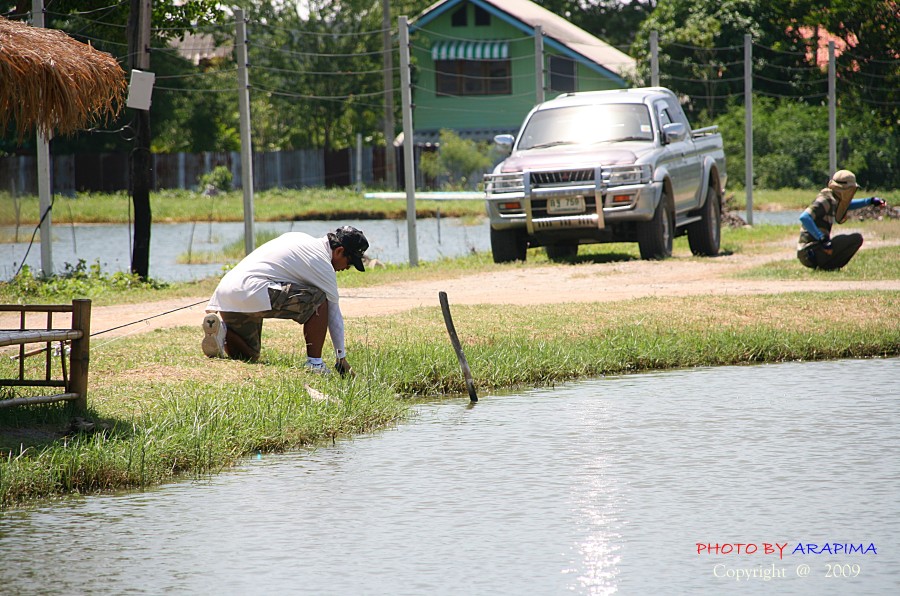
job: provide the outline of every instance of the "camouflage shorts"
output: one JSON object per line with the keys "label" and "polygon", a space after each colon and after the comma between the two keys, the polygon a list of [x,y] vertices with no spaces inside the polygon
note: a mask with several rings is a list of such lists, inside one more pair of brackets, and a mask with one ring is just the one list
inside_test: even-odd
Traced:
{"label": "camouflage shorts", "polygon": [[221,312],[220,314],[228,329],[241,337],[254,353],[243,355],[252,360],[258,359],[261,348],[261,335],[263,318],[291,319],[303,325],[327,299],[324,293],[320,288],[304,284],[292,283],[272,284],[268,289],[272,310],[251,313],[235,312]]}

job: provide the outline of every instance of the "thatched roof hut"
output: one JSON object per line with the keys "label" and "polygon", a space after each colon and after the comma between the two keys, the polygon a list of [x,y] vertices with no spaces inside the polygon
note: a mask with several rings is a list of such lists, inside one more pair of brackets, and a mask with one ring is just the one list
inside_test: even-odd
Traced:
{"label": "thatched roof hut", "polygon": [[122,108],[127,87],[125,74],[114,57],[80,42],[57,30],[38,28],[0,17],[0,135],[13,122],[19,139],[35,128],[46,134],[69,134],[88,127],[99,120],[116,116]]}

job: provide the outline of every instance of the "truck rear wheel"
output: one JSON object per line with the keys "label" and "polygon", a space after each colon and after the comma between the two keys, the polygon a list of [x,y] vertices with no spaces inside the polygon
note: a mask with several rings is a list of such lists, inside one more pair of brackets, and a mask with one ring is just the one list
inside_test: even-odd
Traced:
{"label": "truck rear wheel", "polygon": [[672,253],[674,226],[674,217],[670,199],[664,192],[657,206],[652,219],[647,222],[642,222],[638,224],[637,234],[641,258],[645,260],[660,260],[670,257]]}
{"label": "truck rear wheel", "polygon": [[497,230],[490,228],[490,237],[493,260],[496,263],[502,263],[516,261],[526,261],[526,256],[527,242],[524,234],[522,230]]}
{"label": "truck rear wheel", "polygon": [[700,256],[714,256],[718,254],[720,248],[721,228],[721,216],[719,195],[711,185],[707,190],[704,204],[701,214],[701,220],[689,225],[687,230],[689,245],[693,254]]}
{"label": "truck rear wheel", "polygon": [[578,250],[578,244],[574,243],[562,243],[560,244],[548,245],[545,247],[548,258],[552,261],[557,261],[569,259],[577,256]]}

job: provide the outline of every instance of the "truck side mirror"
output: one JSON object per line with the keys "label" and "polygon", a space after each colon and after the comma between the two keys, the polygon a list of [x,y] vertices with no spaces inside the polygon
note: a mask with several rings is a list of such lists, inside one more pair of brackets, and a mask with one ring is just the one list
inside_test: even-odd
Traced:
{"label": "truck side mirror", "polygon": [[510,134],[501,134],[495,136],[494,139],[495,144],[496,144],[502,153],[506,154],[511,153],[512,146],[515,140],[514,136]]}
{"label": "truck side mirror", "polygon": [[679,122],[665,124],[663,127],[663,142],[666,144],[681,141],[685,139],[687,132],[685,125]]}

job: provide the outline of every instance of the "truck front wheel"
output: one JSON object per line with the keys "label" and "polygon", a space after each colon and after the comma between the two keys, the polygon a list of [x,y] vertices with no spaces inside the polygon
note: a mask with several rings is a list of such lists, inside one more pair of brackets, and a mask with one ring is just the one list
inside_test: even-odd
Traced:
{"label": "truck front wheel", "polygon": [[700,256],[714,256],[718,254],[720,248],[721,226],[720,199],[713,186],[709,186],[707,190],[704,205],[701,212],[701,220],[689,225],[687,230],[689,245],[693,254]]}
{"label": "truck front wheel", "polygon": [[641,258],[645,260],[660,260],[672,256],[674,224],[674,217],[671,202],[665,192],[660,198],[652,219],[647,222],[642,222],[638,224],[637,234]]}
{"label": "truck front wheel", "polygon": [[527,242],[523,231],[515,229],[511,230],[497,230],[490,228],[490,237],[493,259],[495,263],[502,263],[516,261],[526,261],[526,256]]}

